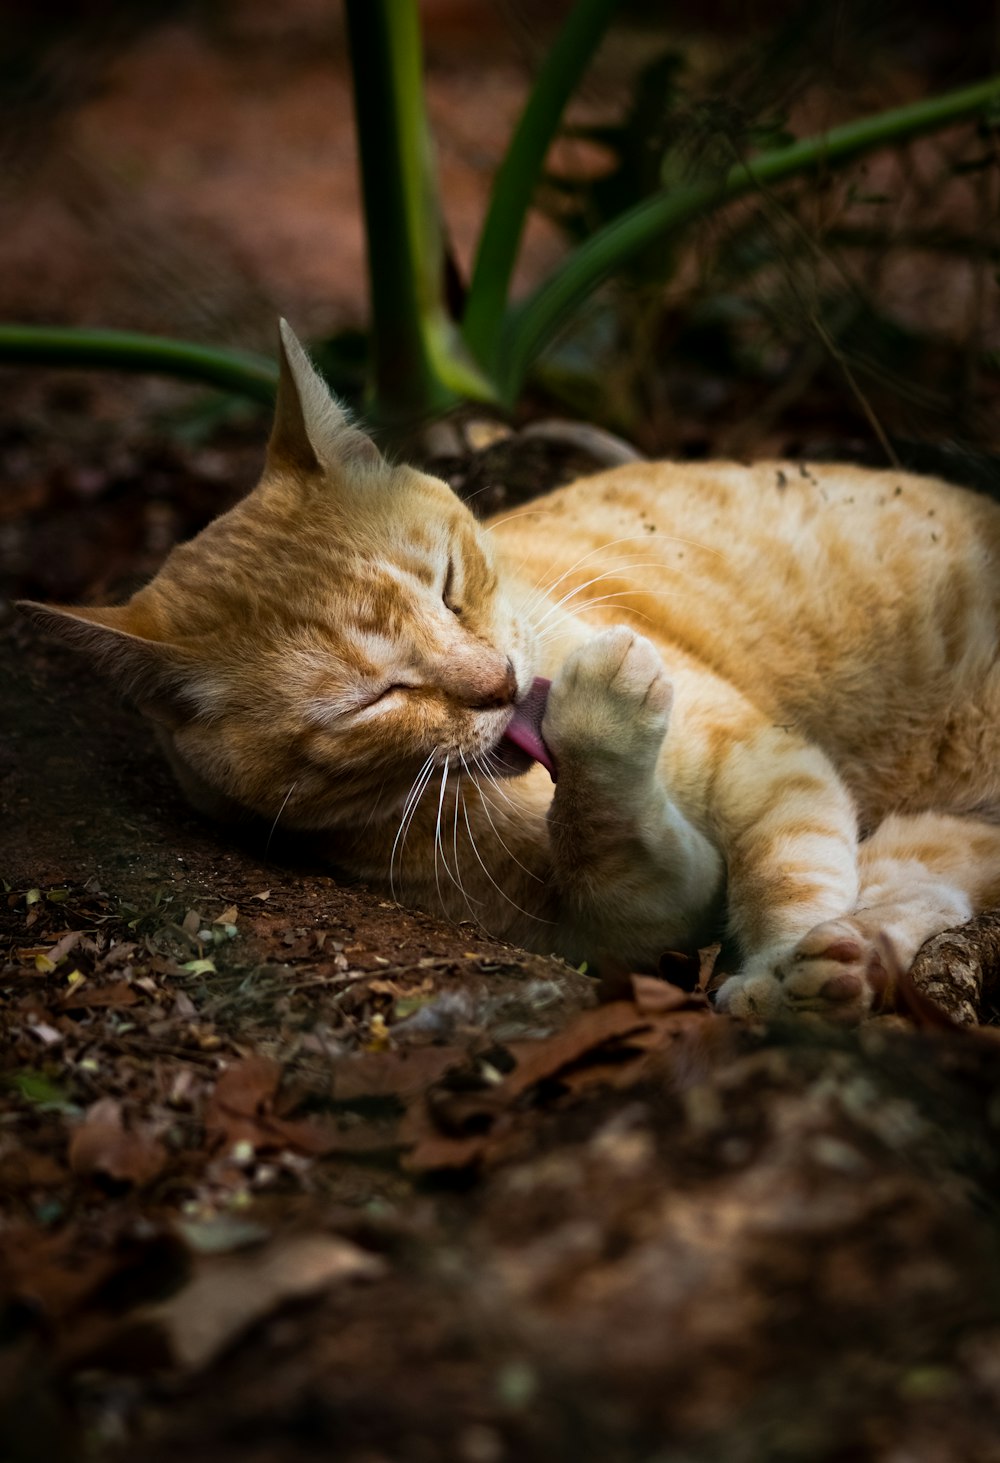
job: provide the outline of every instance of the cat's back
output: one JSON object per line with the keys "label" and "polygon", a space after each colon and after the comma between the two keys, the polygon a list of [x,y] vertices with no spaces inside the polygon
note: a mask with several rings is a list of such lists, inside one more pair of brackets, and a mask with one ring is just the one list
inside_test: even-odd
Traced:
{"label": "cat's back", "polygon": [[[608,612],[646,592],[642,610],[662,633],[685,638],[685,627],[697,624],[696,641],[723,622],[726,641],[797,626],[823,638],[829,631],[841,646],[869,638],[879,625],[927,613],[959,620],[972,605],[996,610],[1000,558],[1000,506],[987,498],[937,479],[887,470],[773,461],[749,466],[731,462],[630,464],[562,487],[491,525],[508,558],[541,587],[558,583],[561,596],[597,579],[614,593]],[[588,587],[566,602],[577,610],[584,599],[594,601],[587,612],[607,617]]]}
{"label": "cat's back", "polygon": [[597,475],[555,491],[494,529],[511,563],[593,623],[629,622],[660,645],[669,663],[672,646],[730,682],[779,723],[792,722],[832,751],[850,746],[865,757],[887,738],[931,747],[956,701],[976,700],[984,716],[1000,715],[997,645],[1000,634],[1000,507],[988,498],[933,478],[833,464],[712,462],[701,464],[641,463]]}
{"label": "cat's back", "polygon": [[[873,565],[892,566],[909,556],[930,561],[951,550],[1000,553],[1000,506],[987,497],[931,477],[838,464],[765,461],[750,465],[719,461],[702,463],[643,462],[612,469],[559,488],[509,515],[498,515],[491,526],[504,541],[567,568],[581,550],[632,544],[667,565],[685,561],[687,549],[723,557],[737,567],[770,559],[773,571],[780,571],[787,553],[800,562],[821,558],[828,568],[865,572]],[[852,550],[842,565],[837,551],[844,544]],[[699,573],[709,569],[699,558]]]}

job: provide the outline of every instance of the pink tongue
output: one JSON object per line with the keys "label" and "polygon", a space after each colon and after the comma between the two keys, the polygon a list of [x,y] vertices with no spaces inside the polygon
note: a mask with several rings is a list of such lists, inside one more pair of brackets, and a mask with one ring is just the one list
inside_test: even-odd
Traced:
{"label": "pink tongue", "polygon": [[502,736],[545,767],[554,782],[557,774],[553,758],[541,737],[541,725],[551,684],[551,680],[541,677],[536,677],[524,699],[516,705],[513,717]]}

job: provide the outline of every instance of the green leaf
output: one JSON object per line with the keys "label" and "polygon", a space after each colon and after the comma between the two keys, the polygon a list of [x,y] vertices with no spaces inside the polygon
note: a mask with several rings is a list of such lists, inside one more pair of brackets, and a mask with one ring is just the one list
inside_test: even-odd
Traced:
{"label": "green leaf", "polygon": [[577,0],[539,73],[495,179],[488,214],[480,237],[463,322],[463,336],[471,351],[487,370],[492,368],[497,353],[509,289],[526,217],[547,153],[567,100],[580,80],[617,7],[617,0]]}
{"label": "green leaf", "polygon": [[244,395],[269,405],[273,402],[278,376],[277,364],[273,360],[247,353],[213,348],[182,340],[124,331],[0,324],[0,363],[69,367],[96,367],[117,370],[151,372],[187,378]]}
{"label": "green leaf", "polygon": [[12,1087],[26,1100],[40,1107],[62,1111],[70,1110],[75,1106],[66,1091],[40,1072],[25,1071],[11,1075],[9,1080]]}
{"label": "green leaf", "polygon": [[371,294],[372,416],[377,424],[398,428],[451,407],[462,397],[490,401],[496,393],[465,351],[446,310],[444,300],[444,255],[440,205],[424,99],[419,15],[415,0],[346,0]]}
{"label": "green leaf", "polygon": [[507,320],[497,370],[503,400],[514,401],[530,366],[569,314],[603,281],[637,251],[655,239],[665,239],[740,196],[791,178],[830,170],[879,147],[896,144],[978,114],[1000,102],[1000,75],[973,85],[858,120],[735,164],[725,175],[666,190],[633,207],[582,243]]}

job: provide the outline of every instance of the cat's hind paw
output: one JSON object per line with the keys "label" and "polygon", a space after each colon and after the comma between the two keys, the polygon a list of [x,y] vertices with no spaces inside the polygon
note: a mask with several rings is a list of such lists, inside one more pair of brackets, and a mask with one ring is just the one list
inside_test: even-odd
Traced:
{"label": "cat's hind paw", "polygon": [[809,1015],[842,1025],[854,1025],[885,1006],[891,981],[877,943],[848,917],[819,924],[784,957],[753,962],[748,969],[724,982],[716,996],[717,1010],[749,1019],[779,1019],[791,1016]]}

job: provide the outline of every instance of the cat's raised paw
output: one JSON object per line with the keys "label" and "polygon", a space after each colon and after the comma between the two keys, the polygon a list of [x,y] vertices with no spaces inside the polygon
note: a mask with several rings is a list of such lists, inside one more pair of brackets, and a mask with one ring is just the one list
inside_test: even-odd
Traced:
{"label": "cat's raised paw", "polygon": [[561,768],[576,761],[592,767],[627,765],[631,770],[652,773],[667,727],[674,693],[659,653],[648,639],[625,627],[611,627],[585,642],[568,657],[552,684],[542,728],[543,739],[553,749]]}

